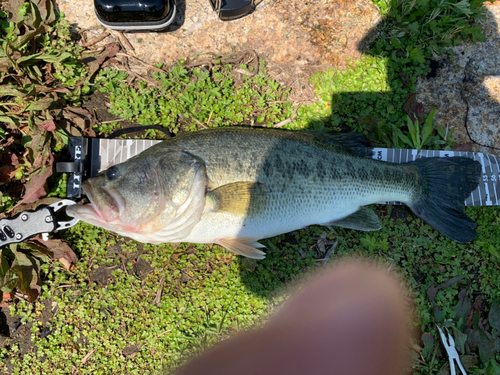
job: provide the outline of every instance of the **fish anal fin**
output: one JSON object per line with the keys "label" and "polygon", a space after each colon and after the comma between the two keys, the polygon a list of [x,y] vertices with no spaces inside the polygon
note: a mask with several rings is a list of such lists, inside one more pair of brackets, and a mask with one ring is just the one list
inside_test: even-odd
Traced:
{"label": "fish anal fin", "polygon": [[259,243],[254,239],[248,238],[223,238],[214,242],[224,247],[228,250],[236,254],[244,256],[249,258],[256,259],[265,259],[265,252],[258,250],[257,251],[257,247],[261,248],[266,247]]}
{"label": "fish anal fin", "polygon": [[334,221],[324,224],[325,225],[331,225],[346,228],[364,231],[375,231],[381,229],[381,226],[378,218],[374,211],[367,207],[361,207],[359,210],[348,216],[340,220]]}
{"label": "fish anal fin", "polygon": [[264,184],[256,182],[244,181],[237,182],[223,185],[207,193],[207,199],[211,201],[214,208],[214,210],[232,213],[243,217],[248,215],[250,207],[256,209],[265,206],[267,190]]}

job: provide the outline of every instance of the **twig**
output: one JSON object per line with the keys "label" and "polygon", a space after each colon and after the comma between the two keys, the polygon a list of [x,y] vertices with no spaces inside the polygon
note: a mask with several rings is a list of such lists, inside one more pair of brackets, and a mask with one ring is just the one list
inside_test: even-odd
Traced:
{"label": "twig", "polygon": [[190,110],[189,110],[177,100],[177,99],[170,95],[165,95],[169,98],[176,102],[182,109],[190,114],[191,114],[192,118],[203,128],[207,128],[207,126],[206,126],[198,120]]}
{"label": "twig", "polygon": [[294,121],[297,115],[297,112],[301,105],[300,103],[299,105],[295,107],[294,111],[291,117],[272,126],[274,128],[279,128]]}
{"label": "twig", "polygon": [[158,82],[151,79],[143,76],[139,74],[135,73],[129,69],[125,68],[123,68],[115,64],[113,64],[113,68],[117,69],[118,70],[123,70],[125,71],[131,76],[135,79],[143,80],[144,81],[152,85],[157,88],[159,88],[161,87],[159,83]]}
{"label": "twig", "polygon": [[101,122],[101,124],[106,124],[114,122],[117,122],[128,121],[124,119],[116,119],[114,120],[110,120]]}
{"label": "twig", "polygon": [[81,45],[84,47],[88,47],[98,43],[110,35],[110,33],[108,30],[104,30],[99,36],[94,37],[90,40],[83,44]]}
{"label": "twig", "polygon": [[158,338],[168,333],[173,332],[171,331],[173,330],[169,329],[165,331],[164,331],[156,336],[156,338]]}
{"label": "twig", "polygon": [[127,270],[124,262],[122,261],[121,267],[125,274],[126,274],[127,280],[132,288],[136,293],[138,296],[139,294],[139,292],[135,287],[130,279],[130,276]]}
{"label": "twig", "polygon": [[112,31],[114,35],[116,35],[120,41],[121,43],[125,48],[125,49],[129,51],[133,54],[135,54],[135,50],[125,35],[121,32],[116,31]]}
{"label": "twig", "polygon": [[337,248],[338,244],[338,239],[337,237],[336,241],[330,249],[328,250],[323,259],[319,259],[316,261],[320,262],[324,265],[327,263],[330,258],[333,251],[334,250]]}
{"label": "twig", "polygon": [[256,75],[257,73],[257,71],[252,72],[244,70],[239,68],[234,68],[233,71],[247,76],[252,77]]}
{"label": "twig", "polygon": [[97,350],[97,348],[92,348],[89,353],[82,358],[81,363],[84,364],[90,359]]}
{"label": "twig", "polygon": [[159,72],[163,72],[165,73],[166,71],[162,69],[143,61],[135,56],[125,53],[117,53],[116,56],[118,56],[130,58],[140,63],[141,64],[146,66],[150,68]]}
{"label": "twig", "polygon": [[21,293],[17,292],[15,292],[14,296],[19,299],[21,299],[27,301],[28,301],[28,297],[25,295]]}
{"label": "twig", "polygon": [[206,123],[207,125],[208,126],[211,120],[211,119],[213,112],[212,110],[209,115],[209,117]]}
{"label": "twig", "polygon": [[159,288],[153,301],[153,304],[158,305],[159,305],[161,301],[161,297],[163,289],[163,285],[164,285],[165,280],[163,277],[160,279]]}

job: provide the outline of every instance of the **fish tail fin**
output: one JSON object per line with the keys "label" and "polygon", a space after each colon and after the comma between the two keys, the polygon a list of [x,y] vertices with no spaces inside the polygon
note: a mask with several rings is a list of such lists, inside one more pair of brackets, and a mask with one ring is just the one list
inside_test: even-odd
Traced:
{"label": "fish tail fin", "polygon": [[415,214],[443,235],[461,243],[471,242],[476,236],[475,229],[476,225],[464,212],[466,198],[478,187],[481,170],[481,164],[473,159],[462,157],[452,157],[448,158],[430,158],[420,159],[408,164],[417,168],[421,183],[421,191],[414,201],[407,204]]}

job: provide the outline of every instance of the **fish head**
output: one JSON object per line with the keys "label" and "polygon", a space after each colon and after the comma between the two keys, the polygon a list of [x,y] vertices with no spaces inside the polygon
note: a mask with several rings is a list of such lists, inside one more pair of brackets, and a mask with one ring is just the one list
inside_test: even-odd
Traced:
{"label": "fish head", "polygon": [[171,152],[158,155],[137,156],[121,164],[115,165],[84,182],[81,188],[91,203],[84,205],[75,205],[67,208],[67,214],[89,223],[144,242],[156,243],[174,241],[169,237],[154,239],[158,232],[167,232],[175,237],[190,231],[199,219],[203,210],[206,186],[206,175],[204,165],[199,159],[185,152]]}

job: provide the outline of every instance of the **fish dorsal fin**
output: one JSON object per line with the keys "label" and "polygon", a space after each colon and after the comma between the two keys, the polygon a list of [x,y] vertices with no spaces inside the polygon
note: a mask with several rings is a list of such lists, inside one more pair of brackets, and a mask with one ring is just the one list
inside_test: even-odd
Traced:
{"label": "fish dorsal fin", "polygon": [[316,131],[304,131],[304,133],[309,134],[313,137],[315,141],[334,147],[354,156],[365,157],[371,157],[373,153],[371,146],[364,134],[360,133],[342,133],[325,130]]}
{"label": "fish dorsal fin", "polygon": [[357,211],[350,215],[340,220],[334,221],[323,225],[330,225],[337,226],[345,228],[358,230],[365,231],[375,231],[380,229],[381,227],[379,219],[373,210],[365,206]]}
{"label": "fish dorsal fin", "polygon": [[224,247],[228,250],[236,254],[244,256],[249,258],[256,259],[265,259],[265,252],[259,250],[256,248],[264,248],[265,246],[259,243],[255,239],[247,238],[223,238],[214,242]]}
{"label": "fish dorsal fin", "polygon": [[248,214],[251,204],[253,209],[265,206],[267,191],[268,190],[264,184],[256,182],[242,181],[224,185],[223,185],[207,193],[207,198],[212,204],[216,211],[232,213],[241,216],[245,216]]}

